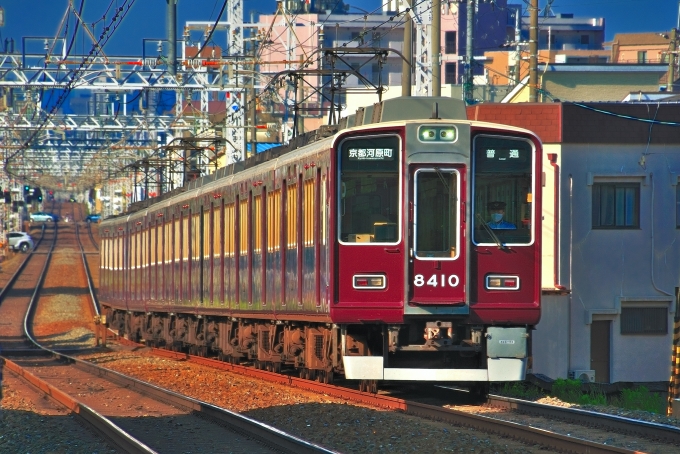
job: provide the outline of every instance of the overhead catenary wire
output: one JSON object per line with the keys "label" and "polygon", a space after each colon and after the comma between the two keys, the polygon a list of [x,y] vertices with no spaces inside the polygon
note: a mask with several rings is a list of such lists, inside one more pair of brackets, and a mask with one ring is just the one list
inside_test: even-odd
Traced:
{"label": "overhead catenary wire", "polygon": [[109,26],[105,27],[100,35],[99,40],[94,43],[88,55],[84,57],[78,68],[70,71],[70,79],[57,101],[49,112],[30,136],[19,149],[5,158],[5,168],[9,168],[9,162],[22,153],[29,147],[31,143],[45,127],[49,120],[61,106],[77,81],[85,66],[89,63],[89,59],[95,54],[99,53],[126,16],[135,2],[135,0],[124,0],[121,6],[117,8]]}

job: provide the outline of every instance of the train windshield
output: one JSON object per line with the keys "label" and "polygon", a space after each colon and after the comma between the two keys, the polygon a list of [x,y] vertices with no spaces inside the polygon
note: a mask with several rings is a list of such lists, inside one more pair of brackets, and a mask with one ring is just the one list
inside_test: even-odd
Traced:
{"label": "train windshield", "polygon": [[420,259],[451,259],[456,257],[458,248],[458,207],[459,181],[458,172],[452,169],[441,169],[436,167],[432,169],[419,169],[415,175],[415,192],[416,196],[415,213],[415,254]]}
{"label": "train windshield", "polygon": [[400,142],[398,136],[381,136],[377,137],[364,137],[346,140],[340,144],[339,161],[338,235],[341,242],[350,243],[372,243],[395,244],[400,240],[399,214],[400,208],[399,200]]}
{"label": "train windshield", "polygon": [[532,240],[532,232],[533,212],[532,208],[533,186],[532,170],[534,159],[533,145],[528,141],[522,139],[494,136],[479,136],[474,139],[473,162],[473,241],[477,244],[530,244]]}

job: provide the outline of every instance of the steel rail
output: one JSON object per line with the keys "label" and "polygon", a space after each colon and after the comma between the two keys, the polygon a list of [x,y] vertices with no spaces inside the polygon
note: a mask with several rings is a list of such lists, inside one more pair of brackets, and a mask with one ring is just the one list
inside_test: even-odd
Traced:
{"label": "steel rail", "polygon": [[[546,430],[461,411],[432,405],[325,384],[309,380],[224,362],[218,360],[155,348],[151,348],[154,354],[171,359],[188,361],[206,366],[234,372],[315,392],[320,392],[337,397],[418,416],[468,427],[486,432],[510,437],[525,443],[542,445],[559,452],[585,452],[594,454],[615,453],[635,454],[636,451],[598,443],[571,436],[567,436]],[[136,346],[142,345],[120,337],[119,342]]]}
{"label": "steel rail", "polygon": [[[87,262],[86,255],[83,245],[80,239],[79,226],[79,222],[75,220],[75,209],[74,212],[74,219],[76,238],[80,251],[83,266],[85,271],[88,288],[93,310],[96,316],[100,316],[100,309],[98,301],[96,297],[94,289],[94,285],[89,266]],[[82,206],[81,208],[81,218],[82,216]],[[91,237],[91,231],[90,234]]]}
{"label": "steel rail", "polygon": [[[124,452],[139,453],[154,453],[148,447],[128,434],[102,415],[72,398],[28,372],[7,358],[2,358],[7,368],[31,383],[44,393],[69,408],[80,420],[94,428],[98,434],[107,439]],[[58,236],[58,227],[55,221],[54,226],[54,237],[46,258],[45,263],[38,277],[37,283],[31,296],[23,321],[24,334],[33,345],[37,347],[39,352],[44,352],[58,357],[60,354],[41,345],[32,334],[31,321],[35,311],[39,294],[44,282],[46,274]],[[20,352],[11,352],[15,354]]]}
{"label": "steel rail", "polygon": [[[42,230],[39,238],[32,249],[27,255],[19,266],[15,271],[2,289],[0,289],[0,304],[1,304],[7,292],[13,285],[18,277],[24,269],[36,250],[43,240],[44,236],[44,230]],[[55,233],[56,231],[56,224],[55,227]]]}
{"label": "steel rail", "polygon": [[81,420],[102,436],[119,448],[124,452],[144,454],[156,453],[157,452],[132,437],[105,417],[91,408],[79,402],[57,388],[49,384],[43,380],[29,372],[11,360],[5,359],[5,367],[15,374],[21,377],[46,395],[52,398],[67,408]]}
{"label": "steel rail", "polygon": [[[294,454],[313,453],[331,453],[335,452],[286,433],[266,424],[202,401],[188,397],[94,365],[41,345],[33,335],[30,324],[57,239],[57,228],[55,222],[55,236],[27,309],[24,319],[24,332],[31,343],[54,358],[72,364],[80,369],[141,393],[162,402],[198,413],[219,423],[227,425],[231,429],[270,445],[274,444],[277,449]],[[108,418],[30,373],[12,361],[5,360],[9,369],[27,380],[44,393],[64,405],[98,433],[124,452],[141,453],[151,453],[156,452],[119,427]],[[76,224],[76,234],[83,258],[85,257],[79,237]],[[91,285],[91,277],[87,281]]]}
{"label": "steel rail", "polygon": [[133,390],[151,398],[191,411],[197,412],[206,417],[257,439],[267,444],[276,443],[276,448],[293,454],[314,453],[331,453],[335,452],[289,434],[274,427],[209,403],[130,377],[115,371],[98,366],[89,362],[55,352],[56,356],[69,362],[73,362],[76,367],[89,373],[97,375],[128,389]]}
{"label": "steel rail", "polygon": [[652,438],[680,444],[680,428],[658,423],[636,420],[625,417],[600,413],[579,409],[564,407],[560,407],[490,394],[488,404],[498,408],[518,411],[522,413],[540,416],[546,416],[572,423],[583,425],[596,426],[625,433],[638,435],[648,438]]}

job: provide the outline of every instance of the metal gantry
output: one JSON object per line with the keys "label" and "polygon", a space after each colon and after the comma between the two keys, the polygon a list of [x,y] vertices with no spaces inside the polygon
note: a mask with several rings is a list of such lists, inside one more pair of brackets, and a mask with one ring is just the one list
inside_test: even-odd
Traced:
{"label": "metal gantry", "polygon": [[[243,64],[243,25],[241,0],[230,0],[226,30],[229,40],[227,58],[218,55],[211,59],[182,59],[175,75],[171,73],[159,41],[159,56],[127,57],[109,57],[100,52],[98,56],[69,55],[63,38],[44,38],[44,53],[0,54],[0,147],[6,173],[11,177],[26,180],[44,180],[46,175],[58,180],[100,181],[111,173],[138,159],[148,156],[177,137],[188,135],[202,135],[213,126],[208,116],[208,100],[211,93],[224,95],[226,115],[223,129],[232,139],[224,142],[230,162],[242,159],[244,155],[243,102],[243,81],[235,67]],[[89,92],[93,104],[87,106],[86,113],[72,114],[64,106],[69,94],[75,98],[79,92]],[[170,94],[172,108],[160,108],[161,93]]]}

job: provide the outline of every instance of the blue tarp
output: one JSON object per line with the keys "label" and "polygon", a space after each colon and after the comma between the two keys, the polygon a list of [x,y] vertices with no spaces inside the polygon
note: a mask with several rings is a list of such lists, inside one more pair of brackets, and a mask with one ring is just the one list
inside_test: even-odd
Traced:
{"label": "blue tarp", "polygon": [[[281,143],[256,143],[256,153],[260,153],[269,149],[275,147],[282,145]],[[247,143],[246,148],[247,152],[251,152],[251,143]]]}

